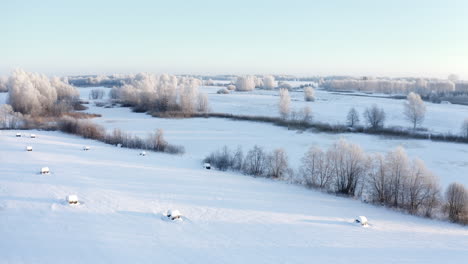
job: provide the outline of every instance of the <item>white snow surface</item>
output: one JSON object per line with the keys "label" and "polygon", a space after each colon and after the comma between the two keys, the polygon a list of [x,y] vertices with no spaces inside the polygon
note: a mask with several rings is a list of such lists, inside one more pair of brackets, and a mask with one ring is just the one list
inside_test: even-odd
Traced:
{"label": "white snow surface", "polygon": [[[293,168],[298,168],[301,158],[310,146],[315,146],[326,149],[341,138],[360,145],[367,153],[385,153],[399,146],[403,146],[410,157],[422,159],[431,171],[439,177],[441,185],[445,187],[453,182],[459,182],[468,186],[468,144],[463,144],[414,139],[409,139],[386,137],[353,133],[336,134],[324,133],[301,132],[280,127],[269,124],[243,121],[234,121],[217,118],[172,119],[154,118],[146,114],[134,113],[128,108],[117,107],[113,108],[95,107],[92,100],[86,112],[102,114],[102,117],[93,119],[93,122],[100,124],[110,131],[116,128],[144,137],[159,128],[164,130],[166,140],[172,144],[183,145],[187,151],[185,155],[200,161],[210,153],[226,145],[232,149],[242,146],[244,154],[256,144],[268,150],[279,148],[284,148],[289,156],[289,160]],[[88,93],[93,88],[79,88],[83,98],[88,98]],[[240,109],[249,108],[247,104],[236,106]],[[255,113],[255,103],[250,112]]]}
{"label": "white snow surface", "polygon": [[[56,132],[34,131],[41,136],[35,139],[15,137],[16,131],[0,131],[0,263],[154,263],[159,261],[169,263],[387,263],[463,263],[468,257],[468,228],[445,222],[420,218],[369,205],[350,199],[337,197],[290,184],[201,168],[199,160],[187,155],[182,156],[154,153],[143,160],[137,156],[138,151],[121,148]],[[170,208],[176,208],[184,213],[184,221],[168,222],[160,218]],[[37,175],[37,168],[45,162],[54,168],[54,173],[46,176]],[[365,215],[371,224],[367,229],[353,223],[355,215]],[[80,205],[69,206],[64,200],[69,193],[80,196]],[[23,152],[24,144],[34,144],[35,152]],[[94,151],[83,152],[80,147],[89,144]]]}
{"label": "white snow surface", "polygon": [[[143,159],[137,154],[142,151],[121,148],[56,132],[29,131],[38,135],[35,139],[15,136],[18,131],[0,131],[0,263],[295,263],[464,263],[468,257],[468,227],[408,215],[346,198],[325,194],[288,183],[246,176],[234,173],[203,169],[202,160],[208,153],[225,145],[234,148],[241,144],[245,151],[257,144],[269,150],[282,147],[288,152],[291,164],[295,167],[307,148],[314,145],[326,148],[341,137],[359,144],[368,152],[385,152],[399,145],[403,145],[411,157],[419,157],[438,175],[443,186],[455,181],[468,185],[468,146],[463,144],[397,139],[358,134],[301,133],[266,124],[218,119],[161,119],[138,113],[133,113],[127,108],[110,108],[94,107],[91,100],[89,112],[104,115],[92,120],[110,130],[117,128],[143,136],[160,128],[164,129],[166,138],[170,143],[183,145],[187,152],[183,155],[152,153]],[[230,95],[209,94],[212,108],[217,112],[237,111],[242,114],[277,115],[276,108],[277,96],[267,91],[256,91],[250,96],[246,93]],[[184,221],[164,221],[163,214],[174,207],[183,212]],[[329,109],[346,108],[348,98],[356,98],[356,107],[364,97],[343,96],[342,101]],[[365,215],[371,224],[365,228],[353,223],[356,215]],[[64,197],[76,193],[81,203],[70,207]],[[49,175],[38,175],[37,168],[49,165],[54,171]],[[320,95],[312,107],[315,118],[319,118]],[[87,100],[90,88],[80,88],[80,95]],[[23,151],[26,144],[35,147],[33,152]],[[340,116],[331,111],[328,122]],[[447,119],[462,115],[455,110]],[[82,151],[83,146],[90,146],[92,151]],[[387,102],[403,102],[389,99],[378,99]],[[0,103],[5,100],[4,94],[0,94]],[[347,109],[339,114],[346,115]]]}
{"label": "white snow surface", "polygon": [[[339,94],[326,91],[316,88],[315,93],[316,100],[313,102],[308,102],[304,100],[304,96],[302,91],[290,91],[291,101],[291,109],[298,111],[309,105],[313,114],[314,120],[334,124],[338,123],[345,124],[348,111],[353,107],[357,110],[360,115],[361,123],[364,122],[362,115],[366,108],[376,104],[384,109],[386,116],[385,126],[392,126],[411,127],[410,123],[404,118],[403,111],[403,104],[405,100],[392,99],[385,95],[372,95],[377,97],[369,97],[359,93],[349,94]],[[229,94],[217,94],[218,87],[208,87],[201,88],[201,90],[208,94],[211,108],[215,112],[249,115],[274,116],[279,116],[278,108],[279,94],[278,90],[261,90],[257,89],[249,92],[239,92],[233,91]],[[468,106],[452,104],[437,104],[425,102],[427,110],[425,119],[422,126],[432,132],[439,133],[445,133],[450,132],[454,134],[459,134],[464,119],[468,117]]]}

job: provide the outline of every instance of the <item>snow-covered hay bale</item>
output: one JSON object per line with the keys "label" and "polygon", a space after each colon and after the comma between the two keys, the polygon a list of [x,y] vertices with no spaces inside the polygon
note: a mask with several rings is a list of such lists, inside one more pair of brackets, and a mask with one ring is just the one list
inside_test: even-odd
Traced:
{"label": "snow-covered hay bale", "polygon": [[16,137],[21,137],[22,136],[21,133],[16,133]]}
{"label": "snow-covered hay bale", "polygon": [[78,203],[78,199],[77,195],[68,195],[66,198],[66,199],[69,205],[70,204],[78,204],[79,202]]}
{"label": "snow-covered hay bale", "polygon": [[211,164],[209,163],[204,163],[203,168],[210,170],[211,168]]}
{"label": "snow-covered hay bale", "polygon": [[180,219],[182,215],[181,214],[179,211],[180,210],[169,210],[167,213],[167,217],[171,220],[173,220]]}
{"label": "snow-covered hay bale", "polygon": [[31,138],[36,138],[36,135],[35,134],[31,134],[30,137]]}
{"label": "snow-covered hay bale", "polygon": [[48,167],[45,167],[41,168],[41,174],[50,174],[50,169]]}
{"label": "snow-covered hay bale", "polygon": [[146,156],[146,152],[144,151],[143,151],[138,154],[141,156]]}
{"label": "snow-covered hay bale", "polygon": [[88,146],[83,146],[83,150],[86,151],[90,150],[90,147]]}
{"label": "snow-covered hay bale", "polygon": [[362,225],[360,226],[366,226],[368,225],[368,221],[366,217],[364,216],[358,216],[357,218],[356,216],[355,223],[358,223]]}
{"label": "snow-covered hay bale", "polygon": [[33,150],[32,146],[27,146],[26,149],[28,151],[32,151]]}

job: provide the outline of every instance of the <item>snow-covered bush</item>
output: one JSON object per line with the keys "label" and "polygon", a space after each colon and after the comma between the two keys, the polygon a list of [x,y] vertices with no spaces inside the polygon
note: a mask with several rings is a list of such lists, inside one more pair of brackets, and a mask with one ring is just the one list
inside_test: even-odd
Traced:
{"label": "snow-covered bush", "polygon": [[267,89],[271,89],[275,88],[276,84],[275,86],[275,80],[274,76],[270,75],[269,76],[265,76],[263,79],[263,88]]}
{"label": "snow-covered bush", "polygon": [[239,76],[236,81],[235,87],[236,85],[236,91],[251,91],[255,89],[256,85],[256,79],[258,79],[254,76]]}
{"label": "snow-covered bush", "polygon": [[205,80],[203,84],[203,85],[208,86],[213,86],[214,85],[214,81],[211,79],[207,79],[209,80]]}
{"label": "snow-covered bush", "polygon": [[315,91],[312,86],[308,86],[304,88],[304,100],[307,101],[315,101]]}
{"label": "snow-covered bush", "polygon": [[229,94],[230,93],[228,89],[224,88],[222,88],[218,90],[217,93],[218,94]]}
{"label": "snow-covered bush", "polygon": [[230,92],[231,91],[236,89],[236,86],[232,84],[231,84],[227,86],[227,88]]}

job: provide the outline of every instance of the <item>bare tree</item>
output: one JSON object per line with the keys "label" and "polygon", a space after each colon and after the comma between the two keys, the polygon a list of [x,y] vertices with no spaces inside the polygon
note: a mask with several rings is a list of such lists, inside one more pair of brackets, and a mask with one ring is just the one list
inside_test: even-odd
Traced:
{"label": "bare tree", "polygon": [[366,109],[364,113],[364,118],[366,121],[369,127],[373,129],[378,129],[383,127],[386,117],[385,113],[383,109],[374,104],[371,108],[366,108]]}
{"label": "bare tree", "polygon": [[103,98],[105,93],[103,89],[92,89],[89,95],[89,99],[94,99],[92,100],[101,99]]}
{"label": "bare tree", "polygon": [[461,128],[461,136],[467,139],[468,139],[468,118],[466,118],[463,122]]}
{"label": "bare tree", "polygon": [[161,129],[157,129],[153,137],[153,144],[154,144],[153,148],[157,151],[159,151],[164,152],[166,148],[168,145],[167,141],[164,138],[164,131]]}
{"label": "bare tree", "polygon": [[288,157],[284,149],[275,149],[272,153],[268,155],[267,160],[268,172],[267,176],[274,178],[281,178],[285,176],[289,168],[288,161]]}
{"label": "bare tree", "polygon": [[448,186],[445,194],[446,202],[446,208],[448,212],[449,219],[454,222],[463,223],[468,223],[468,191],[462,184],[458,183],[453,183]]}
{"label": "bare tree", "polygon": [[367,172],[368,166],[368,160],[362,149],[357,145],[349,143],[342,139],[333,145],[328,151],[329,158],[334,174],[334,183],[336,192],[352,196],[354,196],[358,190],[358,186]]}
{"label": "bare tree", "polygon": [[347,115],[347,125],[350,127],[354,127],[359,124],[359,115],[355,108],[354,107],[350,109]]}
{"label": "bare tree", "polygon": [[387,177],[389,177],[389,182],[390,200],[386,202],[393,207],[399,207],[403,202],[403,191],[405,182],[405,179],[409,173],[410,167],[410,163],[407,155],[405,151],[402,147],[397,147],[396,149],[388,153],[386,157]]}
{"label": "bare tree", "polygon": [[387,204],[391,201],[390,181],[389,176],[387,170],[387,165],[384,156],[379,154],[375,154],[371,159],[372,164],[369,173],[369,184],[368,182],[370,196],[373,202],[381,204]]}
{"label": "bare tree", "polygon": [[407,120],[413,125],[413,129],[415,130],[418,125],[422,124],[423,121],[425,116],[426,111],[426,107],[420,96],[417,94],[412,92],[407,96],[407,100],[404,104],[404,114]]}
{"label": "bare tree", "polygon": [[304,100],[307,101],[315,101],[315,90],[310,86],[306,86],[304,89]]}
{"label": "bare tree", "polygon": [[419,214],[421,209],[424,209],[423,215],[430,216],[433,209],[438,203],[439,199],[438,199],[440,191],[436,178],[426,167],[424,163],[420,160],[416,159],[412,163],[409,174],[405,179],[403,192],[404,196],[403,201],[407,210],[412,214]]}
{"label": "bare tree", "polygon": [[312,121],[313,117],[311,108],[309,106],[305,106],[301,111],[302,116],[302,120],[301,121],[306,124],[310,123]]}
{"label": "bare tree", "polygon": [[284,119],[288,119],[287,118],[290,113],[290,103],[291,101],[288,89],[283,88],[281,89],[280,90],[280,95],[279,104],[278,104],[280,116]]}
{"label": "bare tree", "polygon": [[198,96],[198,103],[197,110],[200,112],[204,112],[202,113],[208,112],[210,107],[209,106],[208,95],[207,97],[206,93],[202,93],[200,92]]}
{"label": "bare tree", "polygon": [[332,176],[333,172],[327,154],[320,149],[316,147],[311,147],[305,154],[301,160],[301,165],[300,172],[306,184],[311,187],[315,187],[323,189],[326,189],[330,183]]}
{"label": "bare tree", "polygon": [[246,174],[256,176],[261,176],[265,174],[266,166],[266,155],[263,149],[264,148],[258,147],[260,146],[255,145],[247,154],[244,160],[243,168],[243,172]]}
{"label": "bare tree", "polygon": [[232,156],[232,169],[234,170],[241,171],[242,169],[243,164],[244,160],[243,152],[241,146],[238,146],[236,151],[235,152]]}

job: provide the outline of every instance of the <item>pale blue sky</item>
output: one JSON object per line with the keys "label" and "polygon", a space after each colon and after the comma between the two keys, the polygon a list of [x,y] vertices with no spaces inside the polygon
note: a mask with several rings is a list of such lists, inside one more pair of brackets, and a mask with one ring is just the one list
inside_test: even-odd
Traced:
{"label": "pale blue sky", "polygon": [[142,0],[124,1],[67,1],[63,0],[19,1],[1,0],[0,8],[0,74],[4,74],[17,67],[56,75],[73,74],[140,72],[139,71],[178,73],[282,73],[304,75],[318,75],[341,74],[357,75],[426,76],[445,77],[451,72],[468,79],[468,0],[406,0],[380,1],[376,0],[280,1],[209,0],[189,1],[146,1]]}

